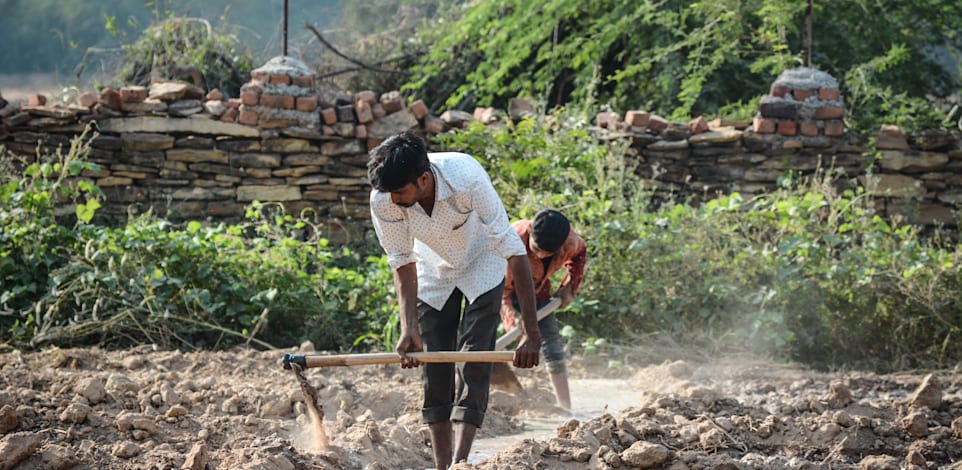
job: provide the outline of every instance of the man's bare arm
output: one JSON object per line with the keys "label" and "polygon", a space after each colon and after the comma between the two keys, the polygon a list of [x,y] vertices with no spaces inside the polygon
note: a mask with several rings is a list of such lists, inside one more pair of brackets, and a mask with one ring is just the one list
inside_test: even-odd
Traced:
{"label": "man's bare arm", "polygon": [[419,366],[420,362],[413,358],[407,356],[407,352],[423,351],[423,344],[419,330],[417,306],[417,291],[418,290],[416,263],[409,263],[394,270],[394,283],[400,309],[400,324],[401,328],[400,337],[396,347],[396,351],[402,359],[402,368],[409,368]]}
{"label": "man's bare arm", "polygon": [[508,258],[508,266],[513,278],[515,291],[521,311],[523,336],[514,356],[514,366],[522,368],[529,368],[538,365],[541,342],[541,337],[538,327],[534,287],[527,256],[518,255]]}

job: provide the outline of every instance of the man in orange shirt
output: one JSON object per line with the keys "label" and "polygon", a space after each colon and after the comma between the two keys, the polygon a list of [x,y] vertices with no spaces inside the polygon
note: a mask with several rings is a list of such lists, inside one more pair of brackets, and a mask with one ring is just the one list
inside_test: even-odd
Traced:
{"label": "man in orange shirt", "polygon": [[[538,309],[549,302],[552,296],[550,277],[564,266],[568,273],[562,280],[558,289],[553,294],[561,299],[561,308],[568,306],[574,300],[583,279],[586,260],[586,243],[570,226],[569,220],[560,212],[553,210],[542,210],[531,220],[520,220],[511,225],[525,244],[535,290]],[[552,381],[558,405],[567,410],[571,409],[564,345],[556,318],[552,313],[538,322],[542,340],[541,352]],[[501,311],[502,323],[507,331],[516,325],[516,313],[518,309],[512,273],[508,272],[505,279]]]}

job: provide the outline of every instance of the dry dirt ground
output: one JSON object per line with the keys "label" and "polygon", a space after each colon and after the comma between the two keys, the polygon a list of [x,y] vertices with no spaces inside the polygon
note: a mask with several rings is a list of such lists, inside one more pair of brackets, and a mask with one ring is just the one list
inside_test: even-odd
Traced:
{"label": "dry dirt ground", "polygon": [[[432,467],[425,426],[419,421],[420,375],[393,365],[307,369],[304,376],[318,389],[329,446],[320,449],[294,373],[281,369],[282,351],[176,352],[141,348],[110,353],[96,348],[0,354],[0,469],[332,469],[422,469]],[[962,467],[962,372],[950,371],[880,375],[857,372],[824,374],[797,367],[750,360],[666,361],[653,365],[607,368],[605,357],[572,358],[573,378],[602,376],[628,382],[641,398],[632,406],[580,420],[566,417],[556,408],[543,369],[519,371],[526,393],[521,397],[495,390],[479,439],[522,433],[527,419],[557,418],[556,435],[538,439],[519,439],[483,461],[455,465],[460,470],[657,468],[670,469],[929,469]]]}

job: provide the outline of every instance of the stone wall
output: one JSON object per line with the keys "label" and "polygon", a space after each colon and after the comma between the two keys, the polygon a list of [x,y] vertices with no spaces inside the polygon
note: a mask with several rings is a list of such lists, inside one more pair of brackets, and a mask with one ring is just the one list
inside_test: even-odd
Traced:
{"label": "stone wall", "polygon": [[[99,213],[109,220],[123,220],[129,214],[147,211],[176,220],[198,219],[239,220],[251,201],[276,202],[293,214],[307,210],[318,218],[334,242],[360,236],[370,227],[366,170],[367,151],[388,136],[404,130],[417,130],[428,138],[477,119],[492,126],[503,120],[518,120],[535,112],[531,101],[516,98],[505,111],[479,107],[473,114],[451,110],[437,118],[419,100],[409,104],[396,90],[378,95],[368,90],[326,101],[315,92],[314,76],[302,64],[282,56],[255,71],[236,99],[183,82],[157,82],[148,87],[105,88],[97,95],[88,92],[67,105],[49,103],[39,94],[22,103],[7,103],[0,96],[0,146],[28,161],[35,158],[38,145],[51,150],[64,147],[90,123],[98,133],[91,141],[90,160],[99,164],[101,171],[83,175],[103,189],[108,199]],[[840,186],[853,179],[871,190],[881,212],[902,214],[915,224],[956,226],[955,210],[962,201],[962,149],[958,132],[933,130],[907,136],[896,128],[883,128],[870,147],[868,138],[843,130],[841,100],[831,80],[805,72],[819,80],[800,80],[789,72],[778,80],[752,123],[697,118],[688,123],[676,123],[642,110],[600,113],[595,124],[599,139],[625,139],[628,157],[638,163],[639,177],[651,178],[665,197],[703,197],[735,191],[750,195],[775,189],[779,179],[789,174],[808,175],[820,168],[838,171]]]}

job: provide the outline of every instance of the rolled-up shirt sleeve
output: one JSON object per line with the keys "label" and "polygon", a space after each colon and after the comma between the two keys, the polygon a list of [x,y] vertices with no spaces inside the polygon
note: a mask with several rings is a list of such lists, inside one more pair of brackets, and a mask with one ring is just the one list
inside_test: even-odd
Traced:
{"label": "rolled-up shirt sleeve", "polygon": [[380,243],[388,257],[388,262],[392,269],[397,269],[405,265],[416,262],[417,259],[413,249],[414,245],[414,239],[411,235],[406,222],[403,209],[390,202],[390,194],[376,191],[371,192],[370,205],[373,225]]}
{"label": "rolled-up shirt sleeve", "polygon": [[479,178],[472,194],[472,205],[479,217],[486,232],[490,248],[498,255],[505,259],[518,255],[526,256],[526,250],[522,241],[510,223],[506,212],[501,201],[490,180],[485,173],[485,178]]}

